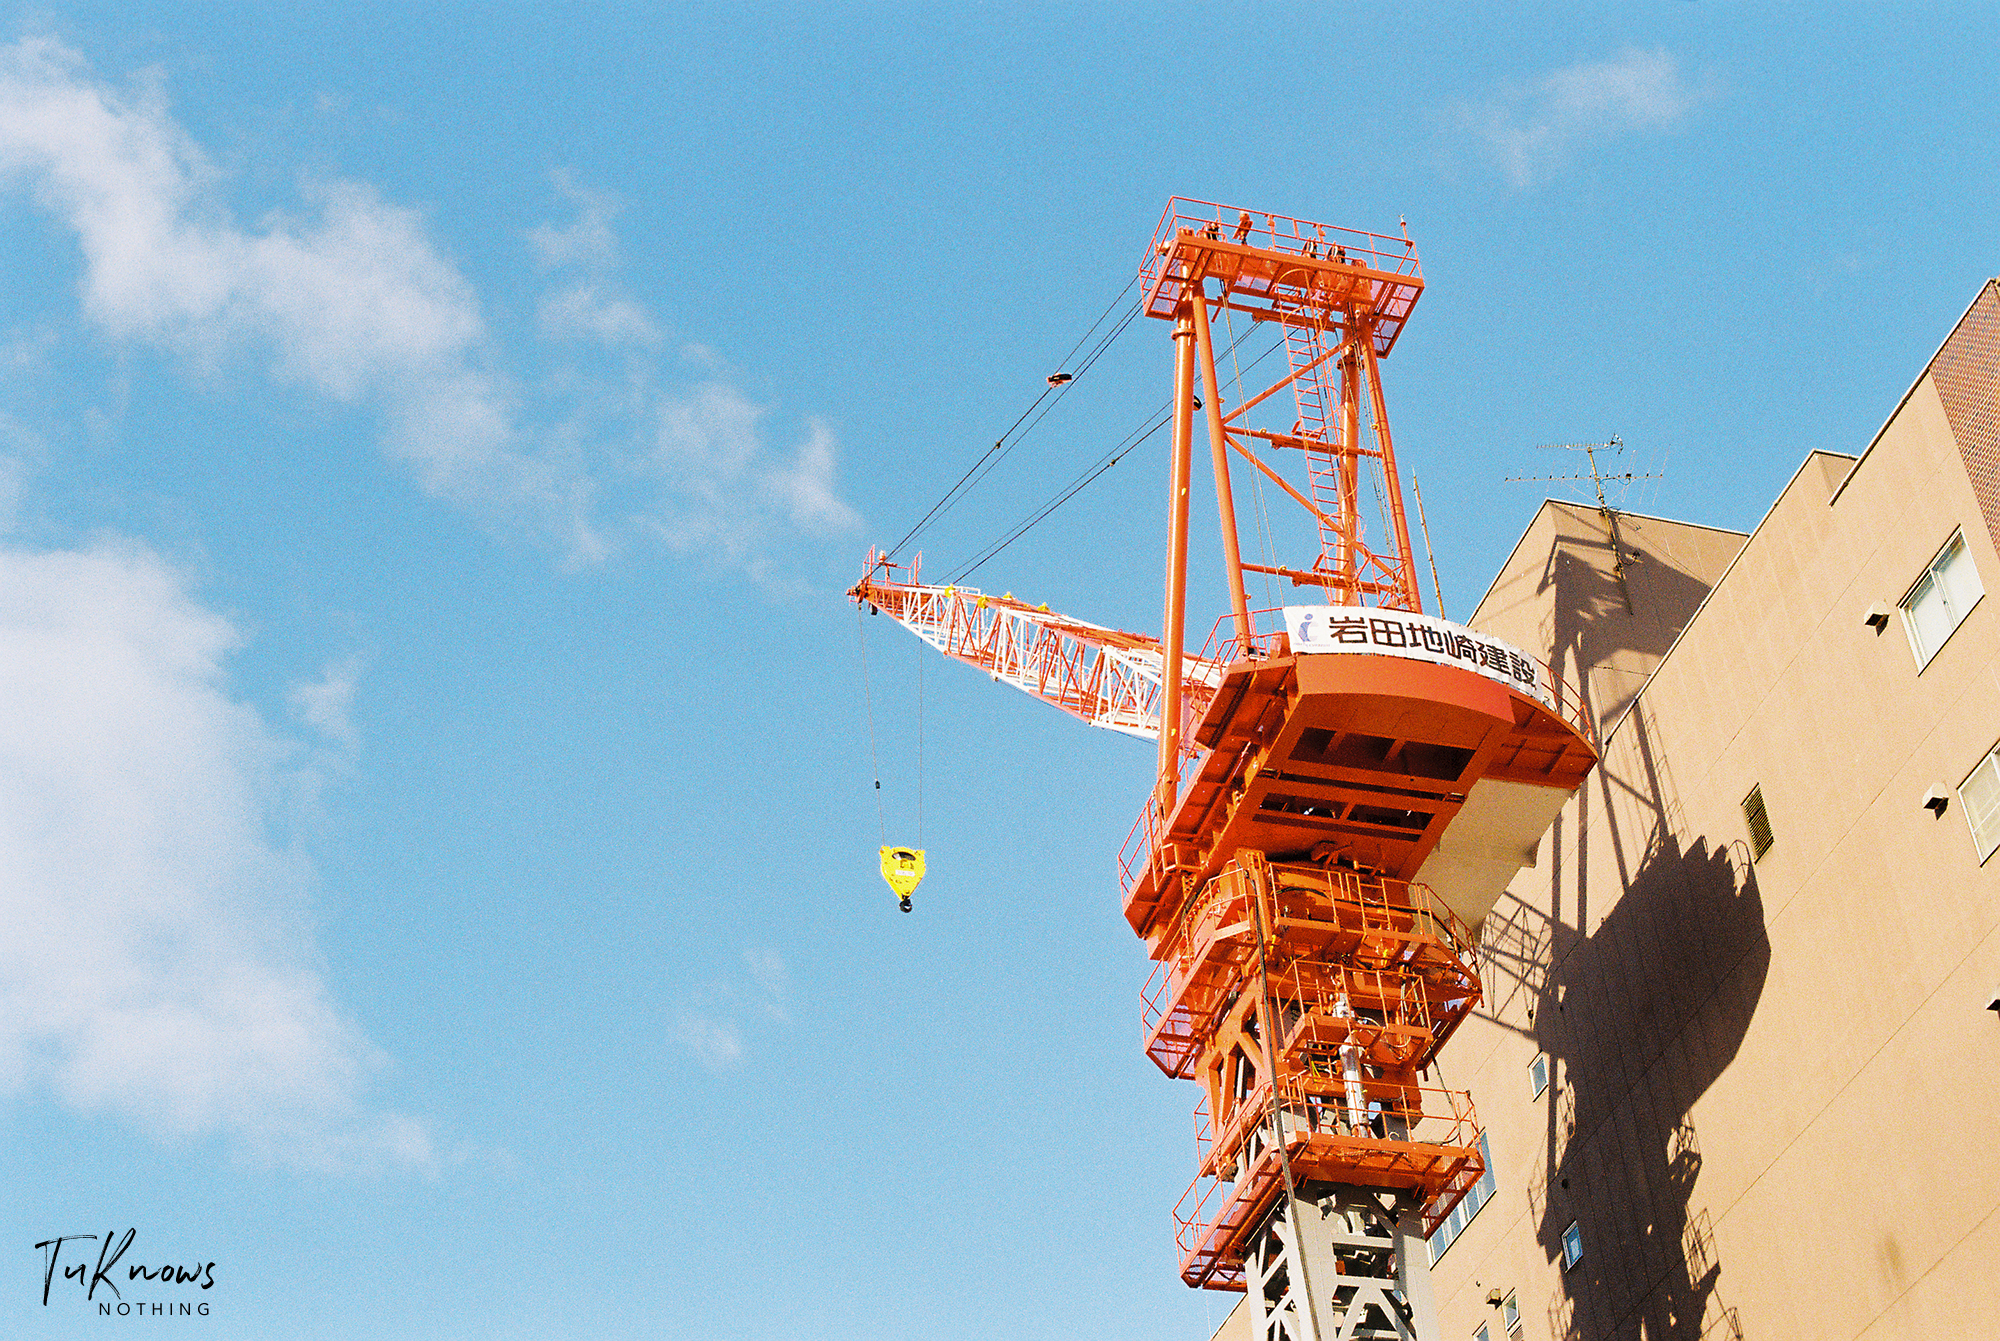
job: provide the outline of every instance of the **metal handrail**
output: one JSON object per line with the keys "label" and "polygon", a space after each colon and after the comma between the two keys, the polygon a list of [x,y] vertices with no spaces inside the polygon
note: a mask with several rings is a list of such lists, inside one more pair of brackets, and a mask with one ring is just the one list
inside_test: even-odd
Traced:
{"label": "metal handrail", "polygon": [[[1238,242],[1250,246],[1308,257],[1329,255],[1336,247],[1344,250],[1350,260],[1368,256],[1371,269],[1420,279],[1422,270],[1413,243],[1409,238],[1314,222],[1264,211],[1252,211],[1215,202],[1173,196],[1167,204],[1147,254],[1147,269],[1158,266],[1161,244],[1185,231]],[[1250,221],[1240,240],[1236,235],[1246,217]]]}

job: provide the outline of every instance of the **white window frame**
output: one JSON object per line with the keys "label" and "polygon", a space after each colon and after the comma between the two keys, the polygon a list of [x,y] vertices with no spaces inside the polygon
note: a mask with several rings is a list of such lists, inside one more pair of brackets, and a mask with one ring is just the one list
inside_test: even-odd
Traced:
{"label": "white window frame", "polygon": [[1573,1219],[1562,1233],[1562,1245],[1565,1273],[1581,1261],[1583,1256],[1582,1236],[1579,1222]]}
{"label": "white window frame", "polygon": [[[1970,548],[1965,542],[1963,528],[1954,531],[1898,603],[1907,637],[1920,672],[1927,667],[1983,599],[1984,587]],[[1938,565],[1957,548],[1956,562],[1965,564],[1978,591],[1963,611],[1953,611],[1948,596],[1939,584],[1940,595],[1945,601],[1945,609],[1954,615],[1951,625],[1927,654],[1920,641],[1911,605],[1926,582],[1936,583]]]}
{"label": "white window frame", "polygon": [[1979,862],[1983,865],[2000,847],[2000,809],[1986,816],[1985,833],[1981,832],[1981,826],[1974,812],[1975,808],[1965,795],[1965,789],[1983,772],[1989,773],[1996,785],[2000,785],[2000,744],[1995,744],[1956,787],[1961,810],[1965,816]]}
{"label": "white window frame", "polygon": [[1548,1091],[1550,1084],[1550,1067],[1548,1055],[1544,1052],[1536,1055],[1529,1065],[1532,1100],[1538,1100]]}
{"label": "white window frame", "polygon": [[1510,1291],[1505,1297],[1502,1308],[1504,1329],[1511,1336],[1519,1334],[1522,1325],[1516,1292]]}
{"label": "white window frame", "polygon": [[1475,1332],[1473,1341],[1490,1341],[1488,1324],[1482,1322]]}

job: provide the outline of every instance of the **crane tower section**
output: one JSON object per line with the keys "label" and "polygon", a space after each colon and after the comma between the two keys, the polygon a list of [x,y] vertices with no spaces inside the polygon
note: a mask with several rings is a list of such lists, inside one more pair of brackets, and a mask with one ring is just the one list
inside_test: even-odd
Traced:
{"label": "crane tower section", "polygon": [[[1167,1076],[1197,1080],[1197,1177],[1176,1212],[1183,1279],[1192,1286],[1248,1291],[1259,1341],[1434,1336],[1424,1239],[1481,1177],[1480,1130],[1468,1096],[1426,1083],[1439,1051],[1481,997],[1474,929],[1598,757],[1575,695],[1527,652],[1423,613],[1379,372],[1424,288],[1412,242],[1181,198],[1170,202],[1142,269],[1144,311],[1172,323],[1175,358],[1157,780],[1120,858],[1125,917],[1158,963],[1144,1005],[1146,1052]],[[1194,415],[1204,412],[1229,610],[1198,657],[1184,646]],[[1232,459],[1244,460],[1303,509],[1317,533],[1317,554],[1300,566],[1245,563],[1237,540]],[[1291,368],[1275,385],[1225,406],[1211,323],[1237,315],[1279,326]],[[1314,601],[1252,611],[1245,573],[1317,589]],[[1290,425],[1253,427],[1249,415],[1289,387]]]}
{"label": "crane tower section", "polygon": [[[1209,421],[1236,449],[1269,474],[1252,449],[1301,453],[1307,486],[1304,493],[1278,481],[1314,517],[1320,549],[1306,572],[1247,565],[1249,570],[1323,587],[1340,603],[1422,610],[1379,371],[1380,360],[1391,352],[1424,288],[1418,257],[1410,240],[1176,198],[1169,202],[1140,275],[1147,315],[1180,322],[1194,297],[1280,328],[1291,374],[1269,391]],[[1288,428],[1252,428],[1242,417],[1286,384],[1297,415]],[[1211,393],[1215,361],[1203,320],[1193,330]],[[1362,512],[1364,476],[1378,505],[1374,539]]]}

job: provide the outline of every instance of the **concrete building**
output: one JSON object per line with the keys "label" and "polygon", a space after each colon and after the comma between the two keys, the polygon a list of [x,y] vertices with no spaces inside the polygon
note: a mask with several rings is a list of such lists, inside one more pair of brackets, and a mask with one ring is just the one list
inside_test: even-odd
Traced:
{"label": "concrete building", "polygon": [[1489,1135],[1495,1191],[1435,1259],[1434,1277],[1444,1338],[1542,1337],[1757,1338],[1989,1337],[2000,1327],[2000,1016],[1988,1009],[2000,985],[2000,831],[2000,603],[1980,599],[2000,582],[2000,280],[1985,286],[1931,363],[1860,457],[1813,451],[1748,539],[1685,524],[1619,515],[1620,564],[1597,510],[1547,503],[1469,623],[1544,653],[1586,691],[1599,722],[1604,759],[1482,929],[1487,1006],[1446,1052],[1450,1083],[1470,1085]]}
{"label": "concrete building", "polygon": [[1443,1053],[1444,1084],[1472,1089],[1491,1151],[1489,1187],[1432,1238],[1433,1282],[1444,1341],[1774,1338],[1993,1337],[2000,1323],[2000,858],[2000,606],[2000,485],[2000,280],[1985,286],[1922,375],[1859,456],[1813,451],[1751,535],[1555,502],[1544,504],[1469,624],[1543,654],[1589,696],[1603,759],[1480,929],[1486,1002]]}

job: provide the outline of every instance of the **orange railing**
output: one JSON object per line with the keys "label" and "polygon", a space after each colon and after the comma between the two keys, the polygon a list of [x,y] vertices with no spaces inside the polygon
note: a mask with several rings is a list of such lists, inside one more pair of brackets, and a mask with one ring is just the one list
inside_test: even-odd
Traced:
{"label": "orange railing", "polygon": [[[1408,1190],[1423,1198],[1424,1229],[1427,1235],[1445,1220],[1485,1171],[1478,1147],[1480,1132],[1468,1093],[1427,1087],[1408,1091],[1413,1098],[1399,1105],[1369,1099],[1364,1110],[1354,1112],[1344,1094],[1314,1094],[1301,1077],[1280,1084],[1286,1152],[1297,1181],[1336,1181]],[[1202,1170],[1173,1208],[1183,1276],[1188,1285],[1238,1289],[1242,1243],[1252,1224],[1275,1199],[1283,1174],[1276,1146],[1270,1138],[1270,1090],[1260,1084],[1237,1107],[1252,1118],[1248,1123],[1232,1122],[1219,1137],[1210,1137],[1206,1101],[1196,1108],[1197,1144]],[[1211,1168],[1210,1153],[1218,1147],[1227,1151],[1232,1134],[1240,1139],[1240,1154],[1234,1166]]]}
{"label": "orange railing", "polygon": [[1187,231],[1214,240],[1226,239],[1247,246],[1318,259],[1344,253],[1346,259],[1391,274],[1421,279],[1421,266],[1412,241],[1406,236],[1385,235],[1188,198],[1174,197],[1168,202],[1147,253],[1145,276],[1157,273],[1162,244]]}

